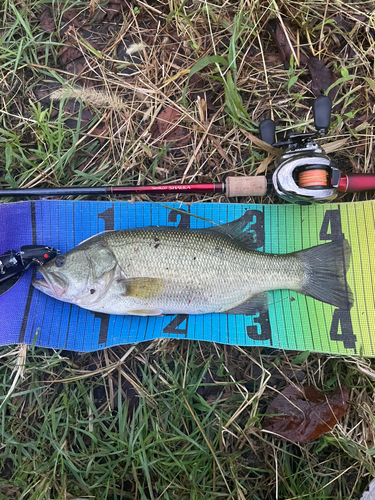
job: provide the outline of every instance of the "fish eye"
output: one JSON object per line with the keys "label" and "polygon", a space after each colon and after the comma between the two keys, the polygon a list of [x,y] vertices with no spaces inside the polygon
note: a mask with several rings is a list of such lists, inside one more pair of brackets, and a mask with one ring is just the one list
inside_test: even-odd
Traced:
{"label": "fish eye", "polygon": [[55,261],[55,265],[58,267],[62,267],[64,265],[65,261],[66,260],[64,256],[61,256],[57,257]]}

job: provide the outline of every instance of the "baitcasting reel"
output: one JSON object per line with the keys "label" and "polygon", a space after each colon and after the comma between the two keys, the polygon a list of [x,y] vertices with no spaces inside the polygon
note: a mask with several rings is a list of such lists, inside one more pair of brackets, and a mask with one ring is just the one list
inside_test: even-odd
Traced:
{"label": "baitcasting reel", "polygon": [[343,175],[338,169],[335,164],[316,143],[314,139],[324,136],[328,131],[330,125],[332,104],[330,98],[326,96],[320,96],[313,103],[314,124],[317,132],[307,133],[289,133],[284,140],[275,143],[275,122],[271,120],[266,120],[260,123],[260,133],[261,139],[275,147],[283,149],[284,153],[275,160],[277,166],[272,179],[274,189],[279,196],[289,202],[301,204],[309,204],[313,202],[323,202],[330,201],[336,198],[339,191],[347,191],[339,188]]}

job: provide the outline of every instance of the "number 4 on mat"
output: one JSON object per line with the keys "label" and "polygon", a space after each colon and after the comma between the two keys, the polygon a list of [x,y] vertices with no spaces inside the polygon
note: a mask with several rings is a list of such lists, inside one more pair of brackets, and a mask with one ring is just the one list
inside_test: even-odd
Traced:
{"label": "number 4 on mat", "polygon": [[330,336],[331,340],[336,341],[341,341],[346,349],[353,349],[356,353],[356,344],[357,338],[353,331],[350,313],[350,311],[341,309],[335,309],[333,316],[330,331]]}

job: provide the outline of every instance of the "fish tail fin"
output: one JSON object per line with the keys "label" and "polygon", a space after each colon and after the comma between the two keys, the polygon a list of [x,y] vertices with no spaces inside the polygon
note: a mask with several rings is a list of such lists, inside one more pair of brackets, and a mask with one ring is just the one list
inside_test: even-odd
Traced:
{"label": "fish tail fin", "polygon": [[306,273],[302,283],[302,293],[321,301],[343,309],[350,309],[353,304],[353,295],[346,281],[346,273],[350,265],[351,249],[348,242],[345,238],[344,240],[338,240],[325,244],[316,246],[296,253],[296,256],[300,258],[305,265]]}

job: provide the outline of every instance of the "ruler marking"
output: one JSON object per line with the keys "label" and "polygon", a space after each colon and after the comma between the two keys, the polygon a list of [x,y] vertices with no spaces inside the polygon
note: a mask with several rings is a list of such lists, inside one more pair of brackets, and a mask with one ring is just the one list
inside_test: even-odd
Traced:
{"label": "ruler marking", "polygon": [[[354,298],[353,311],[355,308],[358,322],[359,332],[362,342],[363,346],[363,340],[362,329],[360,320],[359,315],[356,292],[357,290],[355,272],[354,266],[355,264],[353,257],[353,252],[351,255],[351,264],[353,284],[352,293],[353,291]],[[355,218],[355,212],[353,215],[353,210],[349,209],[347,203],[344,208],[346,213],[346,221],[348,233],[348,240],[350,244],[352,250],[352,243],[353,239],[352,237],[351,220],[350,211]],[[352,321],[352,312],[349,311],[349,316]],[[340,211],[340,215],[341,213],[340,207],[338,207]],[[354,335],[357,335],[356,331]],[[353,350],[356,352],[356,349]],[[346,279],[347,281],[347,276]]]}
{"label": "ruler marking", "polygon": [[[358,246],[359,256],[360,256],[359,261],[360,268],[362,280],[361,281],[361,287],[363,292],[363,296],[366,313],[365,314],[365,320],[367,323],[368,330],[369,332],[368,312],[367,314],[368,308],[367,309],[368,294],[366,293],[365,280],[363,265],[363,249],[361,244],[364,238],[360,238],[359,227],[358,211],[356,206],[354,211],[356,223],[357,241],[359,242]],[[364,339],[362,333],[362,320],[360,323],[362,346],[364,343]],[[367,244],[366,223],[364,220],[365,225],[362,229],[365,230],[366,240]],[[371,336],[369,336],[371,347],[372,348]],[[359,315],[359,310],[358,313]]]}

